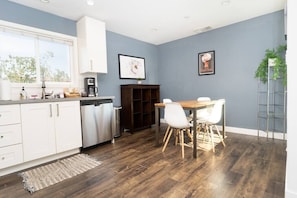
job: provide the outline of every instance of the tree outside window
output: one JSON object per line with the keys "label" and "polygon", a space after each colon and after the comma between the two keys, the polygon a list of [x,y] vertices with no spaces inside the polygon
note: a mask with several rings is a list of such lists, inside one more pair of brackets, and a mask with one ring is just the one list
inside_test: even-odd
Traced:
{"label": "tree outside window", "polygon": [[70,61],[70,48],[69,44],[61,42],[57,42],[47,39],[45,40],[38,38],[16,34],[9,32],[0,32],[0,69],[1,77],[6,77],[13,83],[37,83],[43,80],[50,82],[71,82],[70,70],[71,66]]}

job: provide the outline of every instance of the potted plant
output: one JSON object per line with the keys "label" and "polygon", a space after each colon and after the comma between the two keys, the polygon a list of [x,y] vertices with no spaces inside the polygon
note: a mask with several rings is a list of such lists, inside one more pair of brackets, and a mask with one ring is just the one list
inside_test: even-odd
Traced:
{"label": "potted plant", "polygon": [[273,67],[272,75],[271,77],[274,81],[278,78],[282,78],[283,82],[283,85],[286,86],[287,82],[287,67],[285,59],[285,52],[288,46],[284,45],[280,45],[275,49],[266,49],[265,57],[263,59],[257,69],[255,73],[255,78],[259,78],[261,82],[266,83],[268,79],[268,68],[269,66]]}

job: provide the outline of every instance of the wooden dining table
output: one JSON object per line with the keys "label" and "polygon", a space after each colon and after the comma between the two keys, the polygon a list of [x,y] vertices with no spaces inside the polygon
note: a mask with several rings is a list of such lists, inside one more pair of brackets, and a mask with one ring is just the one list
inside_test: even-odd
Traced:
{"label": "wooden dining table", "polygon": [[[184,110],[188,110],[192,112],[193,114],[193,120],[197,120],[197,115],[196,110],[210,106],[215,104],[216,100],[206,101],[189,100],[185,100],[183,101],[175,101],[179,103],[180,103]],[[164,108],[165,108],[165,103],[156,103],[154,104],[155,108],[155,134],[156,146],[160,145],[159,141],[160,131],[160,110]],[[197,131],[193,130],[193,158],[197,158]],[[222,135],[224,139],[225,137],[225,111],[225,103],[223,104],[222,119]],[[196,129],[197,127],[197,123],[193,121],[193,129]]]}

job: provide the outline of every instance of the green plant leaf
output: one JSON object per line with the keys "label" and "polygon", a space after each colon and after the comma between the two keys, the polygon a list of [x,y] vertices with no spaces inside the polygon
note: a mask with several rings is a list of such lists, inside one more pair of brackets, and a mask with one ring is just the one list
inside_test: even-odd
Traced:
{"label": "green plant leaf", "polygon": [[285,54],[287,47],[286,45],[281,45],[276,48],[278,49],[266,49],[264,58],[263,58],[258,67],[255,73],[255,78],[259,78],[262,83],[267,83],[268,77],[268,59],[273,58],[275,58],[275,66],[273,66],[273,72],[271,77],[275,80],[279,78],[282,78],[283,80],[283,85],[286,86],[287,80],[287,66],[285,60]]}

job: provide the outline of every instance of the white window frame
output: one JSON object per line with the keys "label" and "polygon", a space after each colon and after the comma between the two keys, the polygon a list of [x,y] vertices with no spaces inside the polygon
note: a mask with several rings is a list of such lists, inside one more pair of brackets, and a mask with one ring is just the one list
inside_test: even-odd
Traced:
{"label": "white window frame", "polygon": [[[70,68],[71,82],[46,82],[46,87],[49,88],[56,88],[75,87],[79,87],[78,80],[79,82],[78,76],[79,78],[78,63],[77,42],[77,38],[73,36],[63,34],[46,30],[23,25],[0,20],[0,29],[2,28],[11,29],[16,32],[28,32],[39,36],[44,37],[51,39],[65,40],[67,42],[71,42],[73,45],[71,50],[72,52],[71,58],[72,57],[70,64],[72,67]],[[11,83],[11,87],[14,88],[18,88],[25,85],[26,87],[33,88],[40,88],[41,86],[41,82],[37,82],[35,83]]]}

